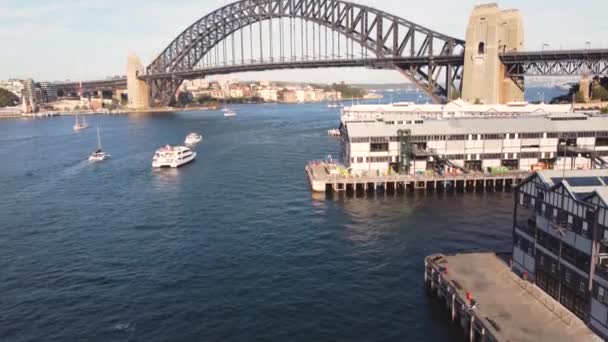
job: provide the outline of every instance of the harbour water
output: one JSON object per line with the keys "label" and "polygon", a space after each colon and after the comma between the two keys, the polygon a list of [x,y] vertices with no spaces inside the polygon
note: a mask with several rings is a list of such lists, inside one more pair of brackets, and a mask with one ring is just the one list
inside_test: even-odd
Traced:
{"label": "harbour water", "polygon": [[[234,106],[239,116],[227,120],[219,111],[119,116],[94,116],[87,119],[92,128],[76,134],[72,130],[73,118],[5,120],[0,123],[0,341],[338,341],[459,341],[460,335],[448,325],[442,313],[426,295],[423,280],[424,256],[438,252],[508,250],[510,246],[511,193],[498,193],[362,198],[314,197],[309,190],[304,168],[307,160],[338,154],[339,142],[325,133],[338,124],[338,112],[322,104]],[[190,131],[203,132],[205,139],[197,148],[197,161],[178,170],[151,170],[153,150],[165,144],[179,144]],[[91,165],[86,159],[96,147],[96,129],[98,124],[110,161]]]}

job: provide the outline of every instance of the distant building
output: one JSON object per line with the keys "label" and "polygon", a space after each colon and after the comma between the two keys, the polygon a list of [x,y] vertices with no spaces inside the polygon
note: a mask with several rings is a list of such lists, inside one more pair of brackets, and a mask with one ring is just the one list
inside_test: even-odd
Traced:
{"label": "distant building", "polygon": [[56,87],[57,86],[50,82],[40,82],[40,87],[43,93],[44,101],[45,103],[56,101],[58,98],[58,92]]}
{"label": "distant building", "polygon": [[513,246],[512,269],[523,278],[531,281],[585,322],[604,339],[608,339],[608,170],[570,171],[545,170],[538,172],[522,182],[516,189],[513,228]]}
{"label": "distant building", "polygon": [[289,103],[297,103],[298,101],[297,95],[295,91],[291,90],[286,90],[288,91],[284,91],[282,95],[282,102]]}
{"label": "distant building", "polygon": [[42,90],[36,86],[36,84],[33,79],[28,79],[23,81],[23,87],[21,96],[22,102],[22,113],[33,113],[38,111],[39,105],[45,102]]}
{"label": "distant building", "polygon": [[14,94],[18,97],[21,97],[23,88],[23,81],[18,79],[10,79],[7,81],[0,81],[0,88],[6,89]]}
{"label": "distant building", "polygon": [[195,91],[209,88],[210,83],[208,80],[202,79],[196,79],[194,80],[188,80],[184,81],[182,85],[182,89],[185,91],[189,91],[193,92]]}
{"label": "distant building", "polygon": [[255,91],[255,95],[263,99],[267,102],[277,102],[278,100],[278,90],[275,88],[260,88],[262,89],[258,89]]}
{"label": "distant building", "polygon": [[398,118],[400,116],[409,116],[414,115],[423,118],[448,118],[471,117],[514,117],[526,115],[546,115],[552,113],[564,113],[572,111],[572,106],[568,104],[563,105],[541,104],[530,104],[526,102],[516,102],[505,104],[495,104],[491,105],[479,104],[473,104],[460,100],[456,100],[445,104],[419,104],[412,102],[401,102],[389,104],[371,104],[355,105],[344,108],[342,117],[342,121],[357,121],[376,120],[386,117]]}

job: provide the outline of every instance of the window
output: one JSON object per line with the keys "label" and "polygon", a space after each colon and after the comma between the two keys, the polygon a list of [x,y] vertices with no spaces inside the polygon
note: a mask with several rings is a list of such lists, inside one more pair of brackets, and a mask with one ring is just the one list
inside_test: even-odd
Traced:
{"label": "window", "polygon": [[363,163],[363,157],[357,157],[357,162],[359,163]]}
{"label": "window", "polygon": [[478,55],[484,55],[485,53],[485,42],[480,42],[478,46]]}
{"label": "window", "polygon": [[567,270],[566,269],[565,276],[565,282],[569,284],[571,281],[571,271]]}
{"label": "window", "polygon": [[581,279],[579,286],[579,291],[584,292],[585,292],[585,282],[582,280]]}
{"label": "window", "polygon": [[370,150],[371,152],[375,152],[388,151],[389,149],[389,144],[387,143],[370,143]]}
{"label": "window", "polygon": [[604,291],[603,287],[600,286],[598,289],[598,300],[603,303],[604,301]]}

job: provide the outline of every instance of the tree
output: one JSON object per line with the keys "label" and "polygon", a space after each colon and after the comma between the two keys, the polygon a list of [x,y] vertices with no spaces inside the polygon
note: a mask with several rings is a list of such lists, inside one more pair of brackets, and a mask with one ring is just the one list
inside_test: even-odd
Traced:
{"label": "tree", "polygon": [[177,97],[177,105],[181,107],[184,107],[192,102],[193,98],[191,93],[189,92],[180,92]]}
{"label": "tree", "polygon": [[608,114],[608,106],[603,108],[601,110],[602,115],[603,114]]}
{"label": "tree", "polygon": [[607,89],[600,84],[600,82],[593,82],[592,91],[592,100],[608,101],[608,89]]}
{"label": "tree", "polygon": [[3,88],[0,88],[0,107],[14,106],[18,104],[19,103],[19,99],[16,95],[9,91]]}

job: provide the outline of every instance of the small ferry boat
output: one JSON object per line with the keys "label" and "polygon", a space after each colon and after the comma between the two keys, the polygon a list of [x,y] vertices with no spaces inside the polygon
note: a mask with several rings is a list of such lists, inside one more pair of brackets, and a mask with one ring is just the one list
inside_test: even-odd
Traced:
{"label": "small ferry boat", "polygon": [[338,129],[331,129],[327,131],[328,135],[331,136],[336,137],[340,137],[341,135],[340,130]]}
{"label": "small ferry boat", "polygon": [[191,133],[187,135],[185,139],[185,144],[188,145],[194,145],[202,141],[203,139],[202,135],[197,133]]}
{"label": "small ferry boat", "polygon": [[98,148],[97,150],[90,155],[89,160],[90,161],[103,161],[110,158],[112,156],[111,155],[103,151],[101,143],[99,127],[97,127]]}
{"label": "small ferry boat", "polygon": [[82,121],[79,121],[79,117],[77,114],[75,117],[75,123],[73,127],[74,130],[77,131],[85,129],[89,127],[84,117],[83,116]]}
{"label": "small ferry boat", "polygon": [[167,167],[176,168],[193,161],[196,157],[196,152],[191,151],[188,147],[182,146],[173,146],[167,145],[157,150],[153,158],[152,167],[157,168]]}

